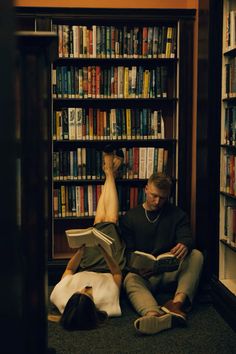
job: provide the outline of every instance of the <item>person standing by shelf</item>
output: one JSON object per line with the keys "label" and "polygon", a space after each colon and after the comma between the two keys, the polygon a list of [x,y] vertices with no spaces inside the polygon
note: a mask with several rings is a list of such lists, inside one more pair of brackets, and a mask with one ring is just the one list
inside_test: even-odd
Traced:
{"label": "person standing by shelf", "polygon": [[[201,252],[194,248],[194,244],[191,233],[189,221],[185,212],[178,207],[171,204],[169,201],[172,185],[171,179],[163,174],[160,173],[151,175],[145,188],[146,199],[144,203],[130,210],[121,218],[120,225],[122,237],[126,244],[126,252],[128,268],[129,271],[124,280],[124,286],[129,299],[133,307],[140,316],[134,323],[135,328],[139,333],[146,334],[155,334],[163,330],[171,328],[177,325],[185,325],[187,317],[185,312],[191,308],[198,285],[203,264],[203,256]],[[147,269],[141,269],[136,272],[129,268],[132,253],[137,250],[156,255],[166,252],[171,252],[180,262],[178,269],[173,271],[164,271],[157,274]],[[155,296],[161,288],[173,285],[177,285],[174,297],[162,306],[159,305]]]}

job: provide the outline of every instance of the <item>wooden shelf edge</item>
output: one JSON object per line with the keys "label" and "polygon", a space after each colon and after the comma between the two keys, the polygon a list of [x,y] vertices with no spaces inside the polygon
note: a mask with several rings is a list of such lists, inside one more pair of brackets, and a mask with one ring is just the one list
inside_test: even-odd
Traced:
{"label": "wooden shelf edge", "polygon": [[232,328],[235,332],[236,330],[235,314],[236,312],[236,298],[219,280],[216,276],[213,276],[212,280],[211,281],[211,290],[213,302],[213,304],[216,309],[224,319]]}

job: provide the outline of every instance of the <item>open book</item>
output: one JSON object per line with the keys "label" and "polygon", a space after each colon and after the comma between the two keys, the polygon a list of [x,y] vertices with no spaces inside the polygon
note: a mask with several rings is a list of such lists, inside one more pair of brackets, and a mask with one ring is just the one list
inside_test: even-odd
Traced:
{"label": "open book", "polygon": [[168,252],[155,256],[151,254],[139,251],[134,251],[131,256],[129,265],[131,269],[136,270],[142,270],[140,269],[151,271],[154,273],[170,272],[178,269],[180,262],[172,253]]}
{"label": "open book", "polygon": [[99,244],[105,249],[110,256],[112,256],[114,245],[114,240],[110,237],[104,233],[97,229],[93,227],[88,227],[90,228],[80,229],[69,229],[65,231],[67,238],[69,246],[69,247],[74,248],[78,248],[85,244],[86,247],[93,247]]}

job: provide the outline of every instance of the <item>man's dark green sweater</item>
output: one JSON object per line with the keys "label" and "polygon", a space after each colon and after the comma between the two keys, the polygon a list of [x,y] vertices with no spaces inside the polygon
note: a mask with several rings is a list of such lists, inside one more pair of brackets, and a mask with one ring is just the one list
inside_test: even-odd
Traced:
{"label": "man's dark green sweater", "polygon": [[[152,223],[146,218],[144,206],[140,205],[128,211],[121,219],[120,226],[122,237],[126,244],[126,252],[128,257],[131,251],[137,250],[157,255],[168,251],[178,243],[182,243],[187,246],[189,251],[191,251],[193,247],[193,240],[192,238],[189,220],[186,213],[178,207],[177,207],[167,202],[162,208],[159,216],[156,222]],[[147,212],[151,220],[152,214],[154,212]],[[157,218],[157,212],[152,216]]]}

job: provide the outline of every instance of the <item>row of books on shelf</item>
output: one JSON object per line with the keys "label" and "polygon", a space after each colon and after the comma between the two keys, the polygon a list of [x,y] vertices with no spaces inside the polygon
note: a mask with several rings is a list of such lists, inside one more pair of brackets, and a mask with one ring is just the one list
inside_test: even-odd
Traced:
{"label": "row of books on shelf", "polygon": [[[72,151],[63,150],[55,151],[53,153],[53,176],[55,181],[66,180],[94,179],[94,180],[103,178],[102,163],[102,151],[94,148],[88,148],[80,147]],[[163,148],[149,147],[132,147],[130,148],[123,148],[124,156],[124,161],[119,172],[119,177],[126,179],[145,179],[155,172],[163,172],[167,173],[168,154],[168,150]]]}
{"label": "row of books on shelf", "polygon": [[221,191],[230,194],[234,196],[236,195],[236,155],[233,154],[228,152],[226,147],[221,152],[221,168],[220,181]]}
{"label": "row of books on shelf", "polygon": [[236,57],[232,57],[228,58],[228,63],[225,64],[225,81],[226,79],[225,86],[225,92],[226,98],[231,98],[236,97]]}
{"label": "row of books on shelf", "polygon": [[224,120],[223,133],[224,140],[223,143],[226,144],[234,146],[236,146],[236,106],[228,106],[230,107],[226,107],[224,112],[225,112]]}
{"label": "row of books on shelf", "polygon": [[112,66],[108,68],[99,66],[90,66],[76,67],[72,65],[68,66],[60,65],[52,70],[52,84],[53,98],[78,98],[76,99],[85,98],[164,98],[168,97],[168,71],[167,66],[157,66],[154,68],[146,68],[142,65],[138,66]]}
{"label": "row of books on shelf", "polygon": [[104,140],[109,139],[113,140],[122,139],[165,139],[165,132],[164,121],[161,110],[155,110],[147,108],[121,108],[107,109],[93,108],[69,107],[53,111],[53,140]]}
{"label": "row of books on shelf", "polygon": [[176,27],[172,26],[145,26],[141,27],[137,26],[126,26],[120,27],[105,25],[93,25],[89,26],[73,24],[74,25],[62,24],[53,24],[53,30],[58,33],[58,48],[59,58],[84,58],[82,57],[96,58],[176,58]]}
{"label": "row of books on shelf", "polygon": [[221,239],[223,239],[230,245],[234,247],[236,247],[236,205],[232,206],[233,205],[225,205],[224,208],[224,237]]}
{"label": "row of books on shelf", "polygon": [[226,50],[229,50],[235,48],[236,44],[236,11],[234,10],[230,10],[226,15],[226,32],[225,30],[226,38]]}
{"label": "row of books on shelf", "polygon": [[[82,186],[74,185],[62,185],[58,188],[55,188],[53,192],[53,210],[55,218],[74,217],[94,216],[95,215],[99,197],[100,197],[102,191],[103,185],[86,185]],[[144,188],[140,187],[126,187],[118,185],[117,190],[119,202],[119,210],[120,214],[131,208],[144,201]]]}

